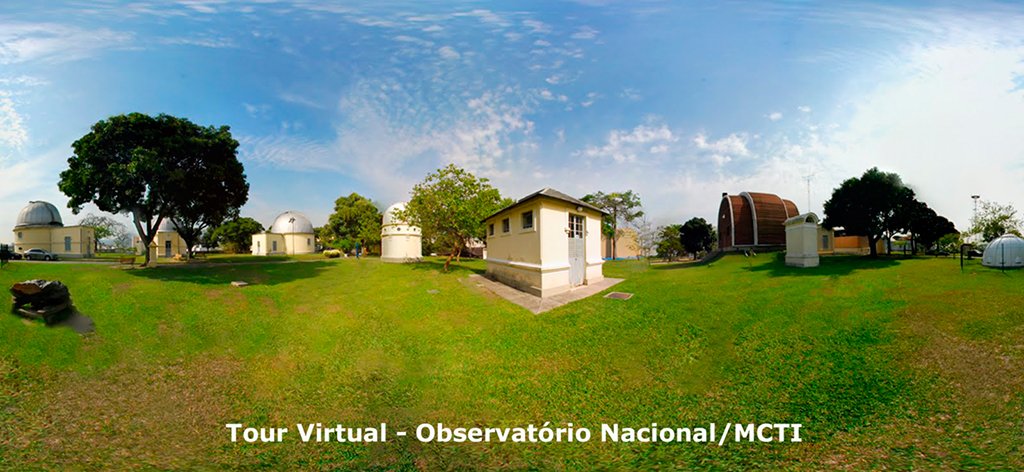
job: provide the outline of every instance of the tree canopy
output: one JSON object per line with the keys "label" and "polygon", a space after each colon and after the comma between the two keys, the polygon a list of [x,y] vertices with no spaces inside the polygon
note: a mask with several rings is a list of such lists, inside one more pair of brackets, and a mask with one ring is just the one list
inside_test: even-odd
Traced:
{"label": "tree canopy", "polygon": [[221,246],[226,252],[237,253],[247,252],[251,245],[252,239],[252,235],[262,232],[264,228],[259,222],[252,218],[246,217],[240,217],[228,221],[218,226],[210,232],[209,243]]}
{"label": "tree canopy", "polygon": [[381,213],[371,200],[356,193],[351,193],[351,195],[339,197],[334,203],[334,211],[329,217],[327,224],[324,228],[325,244],[346,249],[355,246],[356,241],[364,248],[381,243]]}
{"label": "tree canopy", "polygon": [[716,231],[705,219],[698,217],[694,217],[684,223],[679,229],[681,244],[685,252],[692,254],[696,258],[699,253],[709,251],[713,248],[716,238]]}
{"label": "tree canopy", "polygon": [[89,213],[79,221],[79,225],[93,228],[96,247],[98,249],[101,240],[108,240],[114,246],[118,248],[126,248],[130,246],[131,242],[131,236],[126,226],[122,223],[108,216],[96,215]]}
{"label": "tree canopy", "polygon": [[898,232],[908,232],[913,239],[915,253],[919,243],[929,248],[945,235],[957,232],[950,220],[939,215],[926,204],[917,199],[914,191],[905,185],[897,174],[883,172],[875,168],[870,168],[861,177],[848,179],[835,189],[830,199],[824,203],[825,218],[822,225],[831,228],[842,227],[847,234],[866,236],[869,242],[870,255],[877,255],[876,242],[884,236],[890,238]]}
{"label": "tree canopy", "polygon": [[511,204],[511,200],[502,198],[498,190],[491,186],[488,179],[477,177],[471,173],[453,164],[449,165],[430,174],[420,183],[413,188],[411,198],[404,211],[399,212],[397,216],[422,229],[425,240],[431,240],[440,247],[445,248],[449,253],[443,270],[447,271],[453,257],[459,254],[471,239],[482,239],[486,236],[484,219],[502,208]]}
{"label": "tree canopy", "polygon": [[604,193],[600,191],[592,194],[585,195],[582,200],[603,209],[609,213],[602,218],[602,234],[612,239],[612,258],[616,258],[617,250],[617,240],[621,236],[619,228],[627,226],[643,216],[640,196],[631,190],[621,192]]}
{"label": "tree canopy", "polygon": [[1024,224],[1017,215],[1017,210],[1010,204],[1005,205],[990,201],[981,201],[977,213],[972,217],[970,233],[974,235],[979,235],[984,242],[988,242],[1005,234],[1010,233],[1020,236]]}
{"label": "tree canopy", "polygon": [[[72,144],[74,155],[68,159],[68,168],[60,174],[59,188],[69,199],[69,205],[76,214],[85,203],[94,203],[101,211],[131,214],[136,229],[144,246],[148,247],[163,219],[176,217],[180,235],[197,241],[203,227],[223,220],[247,200],[248,188],[242,166],[235,155],[238,144],[231,136],[228,127],[200,127],[185,119],[163,114],[154,117],[140,113],[112,116],[93,125],[90,132]],[[146,264],[150,254],[146,250]]]}
{"label": "tree canopy", "polygon": [[835,189],[830,199],[825,202],[824,207],[825,218],[822,225],[830,228],[841,227],[849,234],[867,236],[869,243],[871,256],[877,255],[875,244],[886,233],[890,234],[904,225],[905,219],[901,210],[909,207],[914,198],[914,192],[905,186],[898,175],[881,171],[876,168],[870,168],[859,178],[849,178]]}
{"label": "tree canopy", "polygon": [[656,250],[658,257],[670,260],[674,260],[684,255],[685,249],[682,244],[681,233],[682,225],[678,224],[674,224],[660,227],[658,233],[658,240],[656,246]]}

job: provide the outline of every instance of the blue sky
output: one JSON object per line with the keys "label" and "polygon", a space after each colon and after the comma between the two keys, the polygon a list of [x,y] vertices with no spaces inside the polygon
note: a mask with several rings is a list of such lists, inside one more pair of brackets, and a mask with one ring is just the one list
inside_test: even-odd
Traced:
{"label": "blue sky", "polygon": [[[313,1],[31,2],[16,0],[0,7],[0,227],[11,227],[18,210],[29,200],[49,200],[63,209],[67,201],[55,187],[73,142],[103,117],[134,111],[180,115],[202,124],[232,126],[251,185],[250,201],[242,213],[269,224],[279,212],[298,209],[323,225],[335,198],[356,191],[385,206],[408,197],[410,188],[432,170],[452,161],[488,178],[507,196],[519,197],[548,185],[573,194],[631,189],[638,191],[654,224],[667,224],[698,216],[714,220],[721,192],[762,191],[777,193],[814,212],[841,181],[874,166],[900,173],[926,202],[964,228],[971,213],[971,195],[1024,206],[1024,6],[998,3],[682,2],[597,0],[570,2],[398,2],[334,3]],[[62,209],[66,225],[79,218]]]}

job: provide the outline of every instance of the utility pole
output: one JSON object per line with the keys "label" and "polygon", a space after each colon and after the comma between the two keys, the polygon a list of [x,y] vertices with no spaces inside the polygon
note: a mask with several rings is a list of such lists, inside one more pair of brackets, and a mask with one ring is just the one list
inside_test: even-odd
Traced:
{"label": "utility pole", "polygon": [[[971,195],[974,205],[972,221],[971,220],[972,226],[977,223],[977,219],[978,203],[981,195],[975,194]],[[973,238],[976,239],[978,238]]]}
{"label": "utility pole", "polygon": [[806,182],[807,196],[807,205],[805,213],[807,212],[811,212],[811,197],[810,186],[812,177],[816,174],[812,173],[803,177]]}

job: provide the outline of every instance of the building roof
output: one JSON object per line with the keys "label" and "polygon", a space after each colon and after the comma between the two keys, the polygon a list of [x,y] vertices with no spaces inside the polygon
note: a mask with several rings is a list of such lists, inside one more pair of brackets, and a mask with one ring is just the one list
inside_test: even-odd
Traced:
{"label": "building roof", "polygon": [[160,232],[177,232],[178,228],[169,217],[166,217],[161,220],[161,223],[156,231]]}
{"label": "building roof", "polygon": [[296,234],[294,233],[311,234],[315,232],[310,220],[300,213],[293,211],[286,211],[277,217],[268,232],[278,234]]}
{"label": "building roof", "polygon": [[587,208],[607,216],[608,212],[591,204],[549,187],[546,187],[538,191],[530,194],[520,199],[515,203],[495,212],[484,219],[485,220],[489,219],[503,212],[515,207],[526,203],[535,199],[544,197],[553,199],[568,203],[575,206]]}
{"label": "building roof", "polygon": [[21,210],[16,220],[15,228],[30,227],[62,227],[63,223],[59,212],[55,206],[45,201],[31,201],[28,205]]}

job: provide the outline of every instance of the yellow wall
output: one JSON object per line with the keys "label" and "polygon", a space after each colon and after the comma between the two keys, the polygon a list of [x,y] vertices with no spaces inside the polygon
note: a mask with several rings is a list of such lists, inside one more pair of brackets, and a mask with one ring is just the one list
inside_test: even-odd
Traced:
{"label": "yellow wall", "polygon": [[[176,231],[158,231],[154,237],[153,241],[157,247],[157,256],[163,258],[173,257],[177,255],[187,255],[187,244]],[[139,254],[145,254],[147,249],[143,247],[141,238],[135,236],[135,245]],[[168,254],[167,242],[170,242],[170,250]]]}
{"label": "yellow wall", "polygon": [[[619,236],[616,242],[615,253],[617,258],[637,258],[640,254],[637,239],[637,234],[634,229],[624,228],[619,228]],[[612,256],[612,239],[602,234],[602,258],[610,259]]]}
{"label": "yellow wall", "polygon": [[293,233],[287,234],[265,233],[257,233],[252,236],[251,251],[253,255],[276,255],[287,254],[289,255],[314,253],[316,244],[313,233]]}
{"label": "yellow wall", "polygon": [[[539,296],[547,296],[569,290],[568,238],[567,233],[570,213],[586,216],[585,227],[586,263],[584,284],[591,284],[603,280],[601,249],[601,215],[594,210],[586,209],[579,211],[571,204],[553,199],[539,198],[519,206],[515,206],[492,217],[487,220],[487,246],[486,257],[488,274],[509,285]],[[527,211],[534,211],[534,228],[522,229],[521,214]],[[508,233],[503,232],[502,222],[506,217],[510,219],[510,229]],[[494,234],[490,232],[490,224],[494,224]]]}
{"label": "yellow wall", "polygon": [[[94,229],[90,227],[78,226],[68,226],[66,227],[39,227],[17,228],[13,231],[15,251],[20,252],[35,248],[43,249],[62,257],[72,258],[81,257],[92,257],[95,245]],[[66,243],[65,238],[70,238],[70,249]]]}

